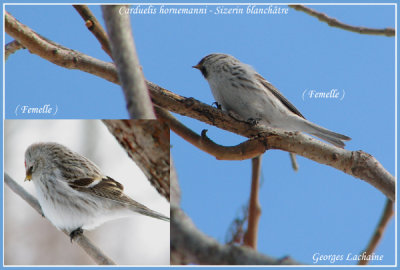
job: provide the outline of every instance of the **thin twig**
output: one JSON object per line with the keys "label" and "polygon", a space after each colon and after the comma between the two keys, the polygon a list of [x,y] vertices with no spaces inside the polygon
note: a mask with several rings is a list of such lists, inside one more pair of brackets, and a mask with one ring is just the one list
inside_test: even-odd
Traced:
{"label": "thin twig", "polygon": [[44,217],[41,207],[37,199],[29,193],[25,191],[26,190],[15,181],[6,173],[4,175],[4,180],[11,190],[12,190],[17,194],[24,200],[42,216]]}
{"label": "thin twig", "polygon": [[311,16],[318,18],[320,21],[325,22],[330,26],[357,33],[361,34],[376,35],[380,35],[389,36],[387,37],[395,36],[395,29],[393,28],[376,29],[372,28],[361,27],[349,25],[339,21],[337,19],[330,17],[323,13],[319,12],[316,11],[303,5],[289,5],[289,7],[296,9],[294,10],[302,11]]}
{"label": "thin twig", "polygon": [[382,216],[369,243],[366,249],[361,254],[361,258],[362,258],[358,263],[358,265],[366,265],[369,263],[368,256],[372,254],[376,249],[379,243],[383,236],[385,230],[389,222],[394,214],[393,203],[391,200],[387,200]]}
{"label": "thin twig", "polygon": [[296,155],[292,153],[290,153],[291,164],[294,171],[297,172],[299,168],[297,161]]}
{"label": "thin twig", "polygon": [[[362,151],[350,151],[329,145],[304,134],[296,132],[289,132],[263,128],[264,135],[267,139],[269,149],[278,149],[294,153],[323,164],[333,167],[357,178],[364,180],[379,190],[394,202],[395,196],[395,179],[374,157]],[[119,83],[115,67],[112,63],[107,63],[61,46],[57,46],[38,35],[28,27],[22,24],[5,11],[5,29],[8,34],[17,40],[32,52],[51,62],[63,67],[77,69],[96,75],[114,83]],[[240,135],[250,138],[260,134],[261,130],[244,122],[238,121],[222,111],[191,98],[186,98],[169,91],[147,80],[147,86],[150,91],[153,102],[163,108],[198,120],[203,122]],[[259,143],[259,147],[265,147],[264,139]]]}
{"label": "thin twig", "polygon": [[[74,240],[98,265],[115,265],[115,263],[109,258],[98,248],[93,244],[92,244],[88,238],[82,234],[74,238]],[[4,177],[5,183],[18,195],[23,199],[41,215],[44,217],[43,213],[39,204],[37,200],[15,181],[5,172]],[[63,232],[69,237],[68,232],[64,231]]]}
{"label": "thin twig", "polygon": [[12,54],[21,49],[24,49],[24,46],[23,46],[16,40],[10,42],[5,45],[5,60],[8,60],[8,57]]}
{"label": "thin twig", "polygon": [[88,7],[87,5],[73,5],[73,6],[77,11],[85,22],[85,24],[89,31],[91,31],[93,34],[97,39],[101,45],[102,49],[112,58],[111,50],[106,32],[101,25],[97,19]]}
{"label": "thin twig", "polygon": [[250,199],[249,208],[249,215],[247,232],[246,232],[244,240],[244,244],[256,250],[257,248],[258,228],[259,220],[261,213],[261,207],[259,201],[259,189],[260,185],[261,165],[262,156],[259,156],[252,159],[252,179]]}
{"label": "thin twig", "polygon": [[119,80],[125,95],[125,99],[127,103],[127,108],[131,119],[156,119],[151,100],[149,95],[149,91],[146,85],[137,54],[132,33],[129,14],[120,15],[119,9],[124,6],[105,5],[102,8],[104,20],[106,25],[113,58],[117,68]]}

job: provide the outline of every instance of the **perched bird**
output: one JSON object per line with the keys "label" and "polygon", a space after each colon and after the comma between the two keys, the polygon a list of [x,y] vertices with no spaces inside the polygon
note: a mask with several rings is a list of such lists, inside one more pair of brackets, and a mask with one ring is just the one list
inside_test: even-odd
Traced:
{"label": "perched bird", "polygon": [[83,229],[90,230],[107,221],[114,219],[128,216],[137,213],[163,220],[169,221],[169,218],[140,204],[124,194],[122,184],[103,174],[95,164],[86,158],[57,143],[35,143],[28,147],[25,153],[25,159],[26,179],[33,182],[36,190],[37,198],[42,209],[44,216],[54,224],[58,229],[67,231],[72,239],[78,234],[82,233]]}
{"label": "perched bird", "polygon": [[318,137],[342,149],[345,145],[343,141],[351,140],[351,138],[341,134],[333,132],[315,124],[305,119],[303,115],[270,83],[261,76],[250,66],[241,62],[233,56],[225,54],[216,53],[208,55],[201,60],[194,68],[199,69],[209,84],[215,99],[222,109],[229,112],[234,116],[239,116],[240,120],[248,121],[252,123],[258,123],[273,128],[277,128],[288,131],[301,131]]}

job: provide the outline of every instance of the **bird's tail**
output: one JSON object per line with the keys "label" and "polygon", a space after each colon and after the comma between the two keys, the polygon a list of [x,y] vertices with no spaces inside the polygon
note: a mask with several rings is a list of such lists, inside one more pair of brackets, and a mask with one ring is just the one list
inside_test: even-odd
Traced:
{"label": "bird's tail", "polygon": [[138,203],[135,205],[131,205],[130,209],[133,211],[138,213],[144,215],[162,220],[170,222],[170,218],[156,211],[150,209],[145,206]]}
{"label": "bird's tail", "polygon": [[326,141],[338,147],[343,148],[344,148],[345,144],[343,141],[347,141],[351,140],[351,138],[347,136],[337,133],[334,132],[303,119],[305,124],[308,128],[308,130],[303,130],[306,132],[317,137]]}

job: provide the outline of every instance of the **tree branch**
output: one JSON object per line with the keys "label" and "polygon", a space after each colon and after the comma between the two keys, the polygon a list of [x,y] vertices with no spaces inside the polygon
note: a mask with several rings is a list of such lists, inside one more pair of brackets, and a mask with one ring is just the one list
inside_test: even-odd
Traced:
{"label": "tree branch", "polygon": [[261,207],[259,201],[259,188],[260,184],[261,164],[262,156],[259,156],[252,159],[252,179],[250,199],[249,206],[249,211],[248,226],[247,231],[245,235],[244,242],[245,245],[250,247],[256,250],[257,249],[258,227],[259,220],[261,213]]}
{"label": "tree branch", "polygon": [[178,180],[176,176],[175,169],[171,167],[171,182],[173,187],[175,187],[175,191],[178,198],[174,200],[171,206],[171,264],[188,264],[190,263],[206,265],[295,265],[302,264],[287,257],[283,259],[276,259],[259,253],[249,248],[235,245],[221,245],[215,240],[207,236],[196,228],[188,216],[179,208],[180,194]]}
{"label": "tree branch", "polygon": [[16,40],[10,42],[5,45],[5,60],[7,60],[10,55],[21,49],[24,49],[24,47]]}
{"label": "tree branch", "polygon": [[349,25],[339,21],[337,19],[330,17],[323,13],[319,12],[316,11],[303,5],[290,5],[288,6],[296,10],[301,11],[320,20],[320,21],[325,22],[330,26],[349,31],[361,34],[376,35],[380,35],[389,36],[387,37],[395,36],[395,29],[391,28],[378,29],[362,27],[354,26]]}
{"label": "tree branch", "polygon": [[[393,203],[391,200],[387,200],[382,216],[372,237],[366,249],[361,253],[362,255],[365,251],[365,256],[366,258],[374,252],[383,236],[383,234],[390,220],[394,214]],[[363,259],[358,262],[358,265],[366,265],[370,262],[367,260]],[[364,257],[363,255],[362,258]]]}
{"label": "tree branch", "polygon": [[[96,263],[102,265],[115,265],[115,263],[109,258],[98,248],[93,244],[92,244],[88,238],[82,234],[73,239]],[[5,172],[4,177],[5,183],[18,195],[23,199],[41,215],[44,217],[43,213],[39,204],[36,198],[35,198],[27,192],[6,173]],[[64,231],[63,232],[69,237],[68,232]]]}
{"label": "tree branch", "polygon": [[109,37],[113,58],[117,68],[119,80],[124,92],[128,111],[131,119],[156,119],[153,109],[153,105],[150,98],[149,94],[140,66],[136,51],[131,29],[130,18],[128,14],[123,15],[119,14],[119,9],[124,6],[104,5],[102,8],[103,14]]}
{"label": "tree branch", "polygon": [[[234,133],[250,138],[259,135],[262,130],[267,140],[268,149],[279,149],[300,155],[322,164],[328,165],[355,177],[364,180],[378,189],[394,202],[395,196],[395,181],[393,176],[372,156],[362,151],[350,151],[332,146],[312,138],[302,133],[284,131],[253,127],[247,123],[235,120],[227,114],[192,98],[186,98],[173,93],[147,80],[147,86],[150,91],[153,102],[157,105],[173,112],[181,114]],[[32,52],[52,62],[64,67],[78,69],[96,75],[112,82],[118,83],[116,72],[113,64],[104,62],[72,50],[57,46],[38,35],[26,26],[21,24],[6,11],[5,16],[5,28],[8,34],[12,36]],[[264,147],[264,139],[260,141],[259,147]]]}
{"label": "tree branch", "polygon": [[112,58],[111,50],[110,47],[107,34],[97,19],[94,15],[90,10],[87,5],[73,5],[73,6],[77,11],[85,22],[85,24],[88,30],[92,32],[93,34],[97,39],[101,45],[102,49]]}
{"label": "tree branch", "polygon": [[159,107],[155,107],[156,112],[158,117],[167,123],[172,130],[178,135],[193,145],[207,153],[215,157],[219,160],[244,160],[252,158],[264,153],[267,148],[263,148],[259,147],[259,141],[255,140],[249,140],[242,143],[236,146],[222,146],[213,142],[213,141],[208,138],[206,134],[207,130],[203,130],[201,136],[195,133],[195,132],[188,128],[180,122],[167,111]]}

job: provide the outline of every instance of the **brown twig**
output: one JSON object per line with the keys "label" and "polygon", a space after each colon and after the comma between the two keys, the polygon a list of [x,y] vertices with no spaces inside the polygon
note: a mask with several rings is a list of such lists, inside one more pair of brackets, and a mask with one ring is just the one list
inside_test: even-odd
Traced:
{"label": "brown twig", "polygon": [[222,146],[215,143],[207,137],[206,130],[203,130],[201,136],[197,134],[187,127],[180,122],[167,111],[164,109],[156,107],[156,112],[158,117],[167,123],[173,131],[184,139],[198,148],[209,154],[214,156],[219,160],[243,160],[252,158],[257,156],[265,152],[267,148],[265,147],[263,148],[259,147],[259,141],[255,140],[249,140],[242,143],[236,146]]}
{"label": "brown twig", "polygon": [[24,49],[24,47],[16,40],[10,42],[5,45],[5,60],[7,60],[10,55],[21,49]]}
{"label": "brown twig", "polygon": [[393,203],[391,200],[387,200],[382,216],[369,243],[366,249],[361,254],[361,258],[362,258],[358,263],[358,265],[366,265],[369,263],[368,256],[372,254],[377,247],[389,222],[394,214]]}
{"label": "brown twig", "polygon": [[93,34],[97,39],[101,45],[102,49],[112,58],[111,50],[106,32],[101,25],[97,19],[88,7],[87,5],[73,5],[73,6],[80,15],[85,22],[85,24],[88,30],[92,32]]}
{"label": "brown twig", "polygon": [[292,153],[290,153],[291,164],[294,171],[297,172],[299,168],[297,161],[296,155]]}
{"label": "brown twig", "polygon": [[[333,167],[357,178],[363,179],[386,195],[391,201],[395,200],[395,179],[374,157],[362,151],[350,151],[329,145],[304,134],[300,133],[268,129],[263,129],[269,149],[278,149],[294,153],[323,164]],[[11,16],[8,12],[5,12],[5,29],[8,34],[13,37],[32,52],[51,62],[63,67],[78,69],[96,75],[114,83],[119,83],[114,64],[104,62],[75,51],[61,47],[47,41]],[[246,123],[235,120],[227,114],[192,98],[185,98],[169,91],[147,80],[147,86],[150,91],[153,102],[157,105],[176,113],[187,116],[220,128],[249,138],[260,134],[261,130]],[[259,147],[265,147],[264,141],[260,141]]]}
{"label": "brown twig", "polygon": [[395,36],[395,29],[391,28],[378,29],[362,27],[354,26],[346,24],[337,20],[337,19],[330,17],[323,13],[319,12],[316,11],[303,5],[289,5],[289,7],[296,9],[294,10],[302,11],[311,16],[318,18],[320,21],[325,22],[330,26],[357,33],[361,34],[376,35],[380,35],[389,36],[387,37]]}
{"label": "brown twig", "polygon": [[[115,263],[109,258],[98,248],[93,244],[90,241],[87,237],[81,234],[73,238],[73,239],[98,265],[115,265]],[[36,198],[35,198],[27,192],[6,173],[5,172],[4,177],[5,183],[18,195],[23,199],[31,206],[41,215],[44,217],[44,215],[38,202]],[[63,231],[68,237],[69,236],[68,232]]]}
{"label": "brown twig", "polygon": [[262,156],[259,156],[252,159],[252,179],[249,209],[248,227],[244,240],[244,244],[256,250],[257,248],[258,228],[259,220],[261,213],[261,207],[259,201],[259,188],[260,184],[261,164]]}

